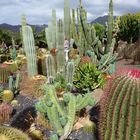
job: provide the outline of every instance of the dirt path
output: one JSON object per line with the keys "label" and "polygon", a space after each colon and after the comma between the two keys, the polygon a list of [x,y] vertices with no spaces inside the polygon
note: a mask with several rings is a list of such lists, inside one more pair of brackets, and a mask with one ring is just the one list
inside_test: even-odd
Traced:
{"label": "dirt path", "polygon": [[136,63],[135,65],[132,64],[132,60],[131,59],[127,60],[123,59],[116,62],[116,68],[118,69],[124,67],[131,68],[135,68],[140,70],[140,64]]}

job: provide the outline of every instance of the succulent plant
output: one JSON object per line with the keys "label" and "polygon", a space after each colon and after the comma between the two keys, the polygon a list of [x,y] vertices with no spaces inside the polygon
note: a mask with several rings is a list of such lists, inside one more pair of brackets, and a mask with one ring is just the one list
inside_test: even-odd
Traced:
{"label": "succulent plant", "polygon": [[45,96],[36,104],[36,109],[40,112],[44,114],[46,114],[50,124],[52,127],[53,132],[58,135],[51,135],[51,139],[56,138],[58,138],[55,136],[60,136],[60,140],[66,139],[71,132],[75,121],[76,119],[76,113],[87,106],[88,105],[93,105],[95,104],[95,100],[91,98],[91,94],[89,93],[82,97],[82,95],[75,96],[71,93],[67,93],[63,95],[63,99],[61,102],[58,98],[56,94],[55,87],[52,85],[48,85],[46,84],[44,88],[45,88],[46,92]]}
{"label": "succulent plant", "polygon": [[1,103],[3,104],[0,104],[0,124],[4,123],[8,121],[9,121],[10,118],[13,110],[13,107],[9,104],[5,103]]}
{"label": "succulent plant", "polygon": [[81,91],[83,92],[92,91],[97,88],[102,86],[103,85],[105,80],[104,79],[101,71],[97,70],[96,65],[95,65],[91,63],[88,63],[84,64],[78,67],[75,71],[74,78],[73,82],[75,87]]}
{"label": "succulent plant", "polygon": [[2,96],[3,103],[4,102],[8,102],[12,101],[12,100],[14,97],[14,95],[12,91],[10,90],[4,90]]}
{"label": "succulent plant", "polygon": [[140,138],[140,119],[139,121],[140,115],[140,71],[135,69],[124,69],[114,74],[114,75],[107,83],[105,91],[104,96],[101,102],[101,108],[99,125],[99,129],[100,139],[103,140],[139,140]]}
{"label": "succulent plant", "polygon": [[1,140],[30,140],[30,139],[26,134],[19,130],[11,127],[1,126],[0,127],[0,136]]}

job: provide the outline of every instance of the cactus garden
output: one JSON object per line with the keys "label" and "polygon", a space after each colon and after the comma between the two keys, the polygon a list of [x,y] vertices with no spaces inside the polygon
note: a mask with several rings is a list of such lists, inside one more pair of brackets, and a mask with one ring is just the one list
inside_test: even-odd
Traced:
{"label": "cactus garden", "polygon": [[[115,1],[109,0],[107,4],[108,7],[106,24],[95,23],[89,21],[89,13],[86,8],[86,1],[82,0],[77,0],[77,7],[71,7],[72,0],[63,0],[63,17],[58,16],[61,12],[57,11],[54,7],[50,7],[50,18],[47,26],[43,25],[41,32],[37,32],[33,26],[28,22],[28,14],[22,14],[19,20],[21,21],[18,34],[4,29],[0,29],[0,118],[0,140],[140,140],[140,13],[130,13],[119,16],[115,16]],[[26,1],[30,3],[31,1]]]}

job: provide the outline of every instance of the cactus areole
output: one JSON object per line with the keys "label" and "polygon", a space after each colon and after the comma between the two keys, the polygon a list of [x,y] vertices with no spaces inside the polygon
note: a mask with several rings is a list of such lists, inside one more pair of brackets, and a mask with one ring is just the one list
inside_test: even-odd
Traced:
{"label": "cactus areole", "polygon": [[101,109],[99,125],[100,139],[103,140],[140,140],[140,70],[134,69],[123,69],[120,73],[120,70],[107,84],[105,92],[104,97],[101,102]]}

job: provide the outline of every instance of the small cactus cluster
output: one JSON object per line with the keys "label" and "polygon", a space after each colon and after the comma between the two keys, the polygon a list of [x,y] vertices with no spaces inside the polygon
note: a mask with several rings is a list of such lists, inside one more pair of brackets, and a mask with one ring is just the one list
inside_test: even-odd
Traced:
{"label": "small cactus cluster", "polygon": [[8,121],[9,121],[10,118],[13,110],[13,107],[9,104],[5,103],[1,103],[3,104],[0,104],[0,124],[2,124]]}
{"label": "small cactus cluster", "polygon": [[109,81],[106,87],[105,93],[103,98],[101,102],[101,108],[99,125],[99,129],[100,139],[103,140],[139,140],[140,138],[140,87],[140,71],[135,69],[124,69],[114,74],[114,75]]}
{"label": "small cactus cluster", "polygon": [[86,94],[83,98],[82,95],[75,96],[71,93],[65,93],[63,96],[63,100],[60,101],[56,93],[55,88],[53,85],[49,85],[48,87],[47,83],[45,86],[46,94],[36,105],[36,109],[40,112],[46,115],[49,120],[50,125],[51,125],[54,132],[55,134],[50,138],[60,136],[60,140],[66,139],[71,132],[76,118],[76,112],[77,112],[84,108],[88,105],[93,105],[95,104],[95,100],[92,99],[90,93]]}

